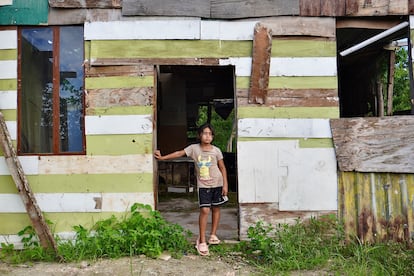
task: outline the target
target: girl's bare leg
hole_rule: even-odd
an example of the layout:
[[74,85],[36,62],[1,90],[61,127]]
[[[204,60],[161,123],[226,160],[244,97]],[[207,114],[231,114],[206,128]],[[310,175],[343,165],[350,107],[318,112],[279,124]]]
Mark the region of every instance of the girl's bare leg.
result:
[[216,235],[216,232],[219,224],[220,218],[220,207],[212,207],[212,224],[211,235]]
[[199,222],[199,233],[200,243],[205,243],[206,241],[206,230],[209,212],[211,208],[203,207],[201,209],[200,207]]

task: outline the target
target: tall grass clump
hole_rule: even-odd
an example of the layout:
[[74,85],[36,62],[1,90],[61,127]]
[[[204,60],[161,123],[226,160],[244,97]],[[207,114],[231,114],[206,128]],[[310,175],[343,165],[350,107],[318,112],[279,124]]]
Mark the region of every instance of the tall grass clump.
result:
[[297,221],[293,224],[280,224],[276,226],[259,221],[248,229],[248,240],[240,243],[237,249],[244,253],[245,258],[262,270],[265,275],[274,275],[290,271],[316,271],[320,274],[343,275],[414,275],[414,251],[410,243],[401,243],[389,241],[372,244],[363,243],[357,238],[346,237],[342,224],[338,222],[335,216],[326,216],[317,219],[313,218],[307,221]]
[[[159,256],[163,251],[167,251],[174,257],[179,258],[186,252],[192,248],[188,240],[192,234],[179,225],[170,223],[165,220],[158,211],[153,211],[149,205],[138,204],[136,202],[131,208],[130,212],[126,213],[124,217],[120,218],[113,216],[107,219],[98,221],[90,230],[81,225],[74,226],[75,238],[71,240],[61,240],[57,237],[58,250],[60,259],[64,261],[77,261],[89,259],[108,258],[117,258],[126,256],[141,255],[145,255],[152,258]],[[13,244],[2,244],[2,248],[0,258],[12,263],[18,263],[30,261],[49,261],[54,259],[53,252],[48,252],[39,245],[36,234],[30,225],[20,232],[24,246],[24,250],[14,250]]]
[[247,257],[251,259],[257,265],[272,273],[280,271],[307,270],[318,268],[324,266],[331,257],[331,252],[336,252],[342,241],[343,236],[343,232],[339,230],[336,219],[332,216],[328,216],[321,219],[312,218],[305,223],[298,220],[292,225],[284,224],[273,226],[260,221],[254,226],[250,227],[247,231],[249,242],[241,242],[242,251],[247,253]]

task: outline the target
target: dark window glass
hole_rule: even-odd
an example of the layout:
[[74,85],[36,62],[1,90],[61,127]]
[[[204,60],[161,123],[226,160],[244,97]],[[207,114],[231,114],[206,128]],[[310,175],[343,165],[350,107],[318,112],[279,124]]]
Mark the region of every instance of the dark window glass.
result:
[[71,26],[59,27],[23,28],[20,33],[20,70],[19,141],[20,153],[56,154],[65,153],[79,153],[84,152],[84,103],[83,89],[84,82],[83,60],[84,56],[83,39],[83,28]]

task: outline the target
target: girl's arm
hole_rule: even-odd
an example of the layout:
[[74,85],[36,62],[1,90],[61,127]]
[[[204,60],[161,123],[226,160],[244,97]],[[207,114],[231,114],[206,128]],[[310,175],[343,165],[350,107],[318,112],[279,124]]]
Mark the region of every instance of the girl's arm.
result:
[[168,160],[181,157],[186,156],[186,154],[184,150],[175,151],[175,152],[162,156],[160,151],[158,150],[157,149],[154,153],[154,157],[159,160]]
[[227,173],[223,158],[222,159],[218,161],[218,167],[221,172],[221,173],[223,177],[223,190],[222,194],[226,196],[228,192],[228,188]]

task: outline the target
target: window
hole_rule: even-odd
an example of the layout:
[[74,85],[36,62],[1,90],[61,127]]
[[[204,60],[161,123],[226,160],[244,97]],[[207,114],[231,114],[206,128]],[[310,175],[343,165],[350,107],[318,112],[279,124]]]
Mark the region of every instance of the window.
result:
[[54,154],[85,153],[84,124],[84,73],[83,66],[84,54],[83,27],[74,26],[54,27],[31,27],[19,29],[19,132],[18,146],[20,154]]

